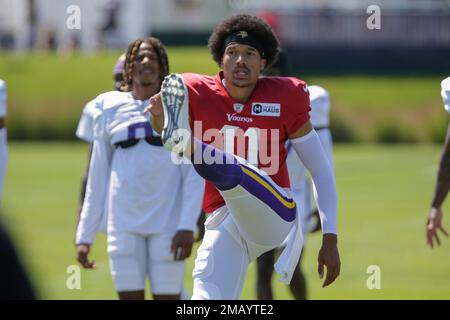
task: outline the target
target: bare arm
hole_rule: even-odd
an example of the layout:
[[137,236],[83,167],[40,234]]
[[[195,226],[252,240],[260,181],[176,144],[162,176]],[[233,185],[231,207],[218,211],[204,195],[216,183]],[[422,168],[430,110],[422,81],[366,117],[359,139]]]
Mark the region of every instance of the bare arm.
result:
[[437,180],[436,187],[432,203],[432,207],[437,208],[441,207],[447,195],[450,188],[450,124],[447,130],[447,134],[443,151],[440,162],[439,170]]
[[444,235],[448,237],[448,232],[444,228],[442,224],[443,214],[441,207],[447,195],[450,188],[450,125],[447,130],[447,134],[443,151],[441,158],[435,191],[430,210],[428,214],[426,226],[426,234],[427,244],[433,249],[435,241],[440,246],[440,239],[438,235],[438,230],[440,230]]

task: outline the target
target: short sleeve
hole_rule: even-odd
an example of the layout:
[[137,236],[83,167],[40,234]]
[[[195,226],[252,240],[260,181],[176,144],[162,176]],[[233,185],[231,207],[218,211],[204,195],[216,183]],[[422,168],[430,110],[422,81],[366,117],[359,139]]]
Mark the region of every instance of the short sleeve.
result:
[[76,135],[78,138],[84,140],[88,142],[93,142],[99,134],[99,130],[103,130],[105,127],[98,125],[102,120],[104,100],[104,95],[101,95],[96,98],[88,103],[84,108],[77,128]]
[[107,125],[106,114],[102,113],[94,119],[93,124],[93,141],[98,140],[108,140]]
[[290,86],[288,83],[289,92],[286,96],[286,101],[282,107],[282,108],[286,110],[284,114],[284,124],[286,131],[289,136],[293,134],[297,131],[306,123],[310,120],[309,111],[311,110],[310,105],[309,91],[307,86],[304,82],[294,78],[288,78],[290,82]]
[[93,142],[95,134],[94,133],[94,127],[97,119],[101,114],[102,107],[103,103],[103,99],[102,95],[101,95],[87,103],[83,110],[76,132],[76,136],[80,139],[84,140],[88,142]]
[[91,101],[84,108],[76,130],[76,135],[79,139],[84,140],[88,142],[92,142],[93,140],[93,123],[94,125],[93,115],[91,111],[92,107],[92,105],[96,102],[92,101]]

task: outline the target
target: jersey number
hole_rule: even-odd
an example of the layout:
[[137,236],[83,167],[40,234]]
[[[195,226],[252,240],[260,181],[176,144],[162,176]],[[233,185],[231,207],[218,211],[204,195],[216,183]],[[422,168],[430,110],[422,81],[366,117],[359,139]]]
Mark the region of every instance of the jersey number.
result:
[[[243,157],[247,154],[246,160],[251,164],[258,167],[259,138],[260,140],[260,129],[251,127],[246,130],[243,135],[238,133],[239,129],[242,133],[243,129],[236,126],[226,125],[220,130],[224,137],[224,151],[228,153],[235,154],[235,138],[238,137],[237,142],[237,155]],[[245,150],[245,138],[248,138],[248,150]]]
[[145,137],[149,137],[153,136],[153,134],[151,126],[149,122],[147,121],[145,122],[141,122],[132,124],[128,126],[128,140],[132,140],[136,139],[136,131],[139,129],[144,130],[145,134]]

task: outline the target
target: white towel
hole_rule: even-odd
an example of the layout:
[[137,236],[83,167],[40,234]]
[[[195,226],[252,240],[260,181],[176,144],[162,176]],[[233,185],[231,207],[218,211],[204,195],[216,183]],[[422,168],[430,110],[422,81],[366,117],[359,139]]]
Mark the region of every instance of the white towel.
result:
[[288,284],[290,283],[294,272],[299,260],[303,245],[303,237],[301,223],[301,219],[299,219],[298,213],[296,219],[288,235],[283,243],[285,247],[282,252],[274,266],[275,270],[280,276],[279,281]]

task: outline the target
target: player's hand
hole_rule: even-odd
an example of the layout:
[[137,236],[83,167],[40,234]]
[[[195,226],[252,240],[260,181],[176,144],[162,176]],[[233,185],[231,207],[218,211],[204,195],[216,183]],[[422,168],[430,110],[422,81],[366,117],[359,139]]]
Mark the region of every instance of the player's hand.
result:
[[161,94],[159,93],[150,98],[150,104],[145,110],[145,112],[148,112],[155,116],[159,116],[163,114],[163,108],[161,100]]
[[148,113],[152,114],[151,115],[150,119],[152,127],[156,132],[161,133],[162,131],[163,126],[164,122],[164,117],[163,108],[161,100],[161,94],[159,93],[150,98],[150,105],[143,111]]
[[174,259],[177,261],[181,261],[189,257],[190,257],[194,240],[194,232],[187,230],[178,230],[172,240],[171,251],[174,255]]
[[434,242],[433,238],[435,239],[436,243],[440,246],[441,242],[438,236],[438,230],[440,230],[447,238],[448,236],[448,232],[443,228],[442,223],[443,214],[441,209],[432,207],[430,210],[427,221],[426,226],[426,233],[427,243],[432,249],[434,246]]
[[80,244],[76,246],[77,255],[77,259],[80,264],[86,269],[95,269],[96,267],[95,261],[89,261],[88,257],[90,250],[90,245],[88,244]]
[[340,261],[339,254],[337,246],[337,235],[333,234],[324,234],[323,239],[322,246],[319,252],[318,259],[318,271],[320,279],[323,279],[324,273],[324,266],[326,266],[326,277],[322,287],[325,287],[334,282],[340,273],[341,262]]

